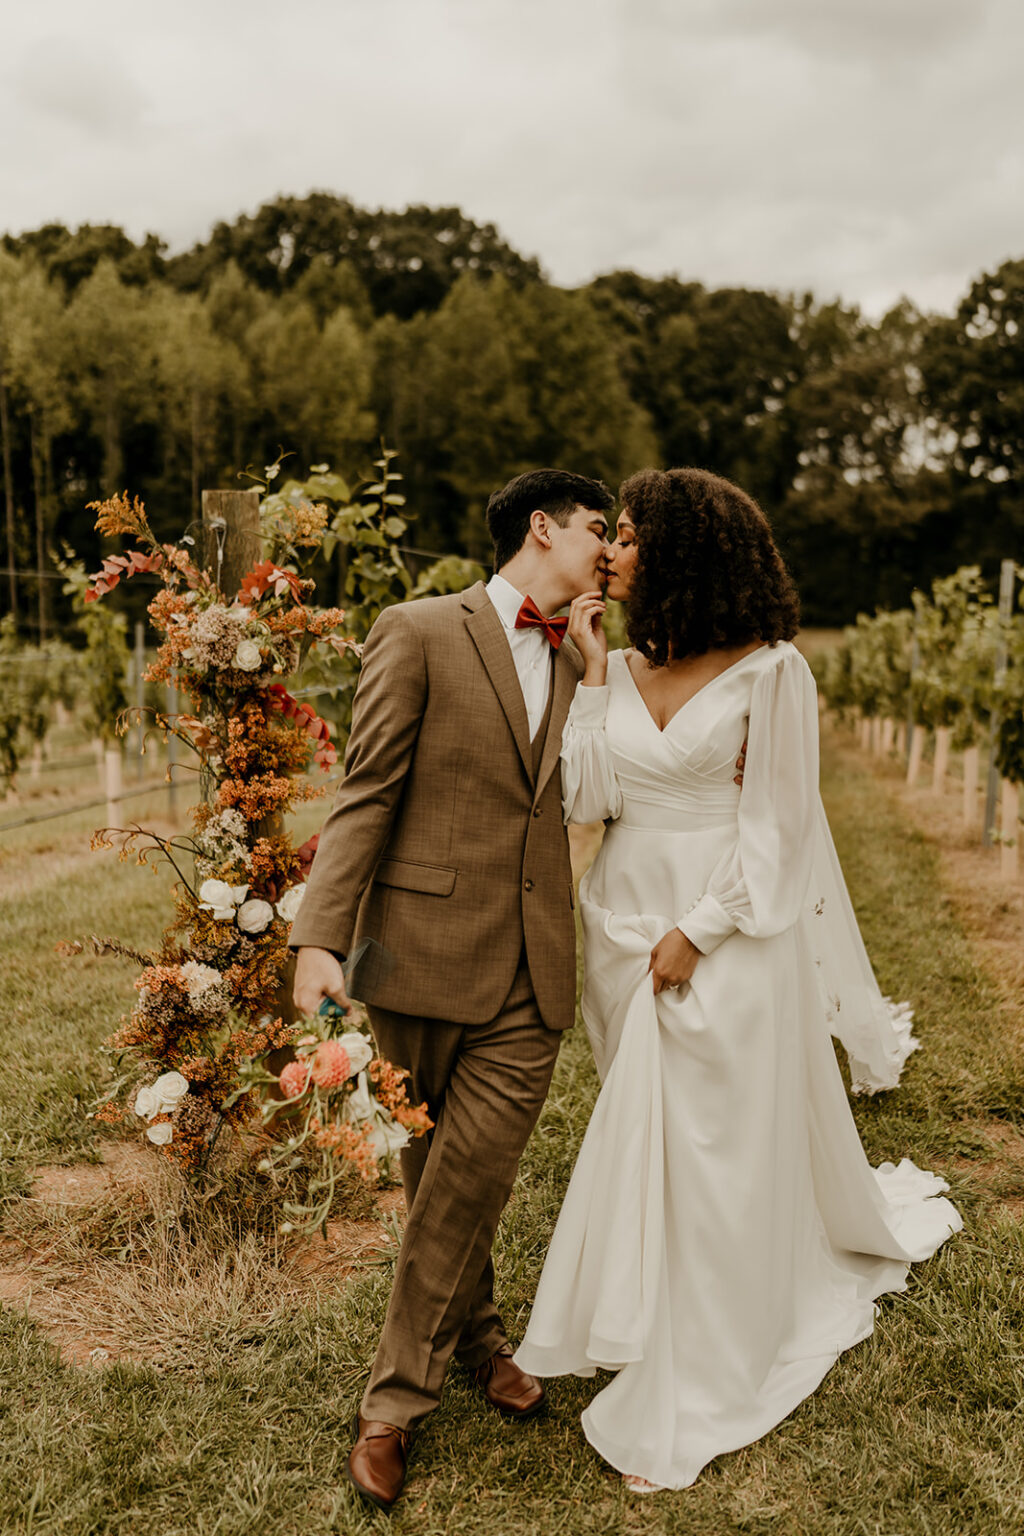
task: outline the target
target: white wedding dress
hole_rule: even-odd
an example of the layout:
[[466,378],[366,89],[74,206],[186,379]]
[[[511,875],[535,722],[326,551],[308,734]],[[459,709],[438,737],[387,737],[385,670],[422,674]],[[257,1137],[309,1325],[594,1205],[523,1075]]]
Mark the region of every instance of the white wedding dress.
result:
[[[876,1296],[905,1288],[908,1263],[926,1258],[962,1223],[940,1179],[905,1161],[871,1169],[855,1129],[830,1035],[847,1045],[856,1089],[892,1087],[914,1045],[908,1009],[895,1009],[879,994],[842,881],[818,792],[817,690],[796,647],[783,642],[753,651],[703,687],[660,732],[642,699],[622,652],[610,655],[607,688],[578,688],[566,728],[562,758],[565,819],[582,823],[612,818],[595,863],[581,885],[585,970],[583,1013],[603,1084],[551,1242],[518,1364],[537,1375],[617,1373],[582,1415],[586,1438],[614,1468],[668,1488],[686,1487],[713,1457],[756,1441],[813,1392],[840,1353],[872,1333]],[[690,984],[654,995],[648,968],[651,949],[677,921],[703,952]],[[742,792],[732,781],[744,736],[749,743]]]

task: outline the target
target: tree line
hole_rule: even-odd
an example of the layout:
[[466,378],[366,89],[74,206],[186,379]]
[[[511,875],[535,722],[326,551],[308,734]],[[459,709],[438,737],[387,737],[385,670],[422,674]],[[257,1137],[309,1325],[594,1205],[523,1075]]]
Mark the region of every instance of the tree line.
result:
[[876,322],[843,302],[613,272],[571,291],[552,284],[489,225],[478,225],[454,208],[370,212],[332,194],[274,200],[174,257],[154,235],[135,243],[117,226],[48,227],[0,239],[0,483],[4,506],[0,611],[14,613],[22,633],[43,640],[62,619],[60,582],[38,577],[64,545],[93,561],[99,553],[85,503],[125,487],[144,498],[158,534],[175,538],[199,512],[199,493],[290,451],[297,474],[323,461],[351,476],[371,460],[382,436],[399,454],[417,547],[487,558],[483,507],[490,491],[523,468],[556,463],[616,483],[641,465],[699,464],[738,481],[764,505],[801,588],[807,623],[842,623],[860,609],[905,604],[911,589],[960,562],[993,567],[1020,548],[1024,516],[1024,258],[977,277],[952,315],[923,314],[905,300]]

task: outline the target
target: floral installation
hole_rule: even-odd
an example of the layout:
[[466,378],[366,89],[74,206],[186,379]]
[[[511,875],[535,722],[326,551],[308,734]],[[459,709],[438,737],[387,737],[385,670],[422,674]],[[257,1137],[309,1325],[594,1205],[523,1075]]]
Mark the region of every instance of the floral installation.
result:
[[[345,612],[309,606],[315,584],[300,574],[300,550],[317,550],[328,526],[326,508],[277,496],[266,500],[260,527],[266,556],[243,577],[236,594],[225,594],[194,560],[189,537],[177,545],[157,543],[140,500],[124,494],[92,505],[101,534],[131,536],[141,548],[104,559],[85,597],[94,602],[142,571],[158,574],[162,585],[148,607],[162,642],[146,680],[172,684],[190,700],[191,712],[155,715],[155,729],[183,741],[197,756],[204,798],[192,811],[192,832],[167,838],[137,825],[96,832],[93,847],[118,847],[122,859],[166,860],[175,872],[173,919],[156,954],[138,956],[113,940],[93,940],[98,950],[128,955],[141,964],[134,1005],[106,1044],[121,1072],[95,1114],[99,1121],[137,1125],[152,1144],[191,1176],[204,1171],[221,1130],[256,1132],[264,1170],[278,1179],[305,1166],[308,1177],[306,1205],[293,1205],[302,1222],[325,1220],[343,1163],[370,1179],[409,1138],[430,1128],[425,1109],[409,1105],[402,1074],[375,1057],[363,1016],[346,1018],[340,1041],[329,1034],[335,1015],[295,1022],[281,1016],[280,997],[291,927],[301,904],[317,838],[296,848],[283,821],[293,806],[325,792],[302,778],[311,767],[328,771],[338,759],[328,724],[283,686],[314,645],[325,642],[341,655],[359,648],[340,632]],[[275,1125],[289,1121],[266,1091],[274,1084],[282,1099],[302,1102],[302,1130],[277,1146]],[[267,1059],[274,1051],[295,1056],[275,1075]]]

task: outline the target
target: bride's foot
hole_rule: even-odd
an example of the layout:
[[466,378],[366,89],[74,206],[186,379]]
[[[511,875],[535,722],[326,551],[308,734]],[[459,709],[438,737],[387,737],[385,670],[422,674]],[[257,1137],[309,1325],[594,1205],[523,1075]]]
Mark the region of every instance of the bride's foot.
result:
[[635,1493],[646,1494],[664,1491],[664,1486],[649,1481],[640,1476],[629,1474],[623,1474],[623,1483],[628,1490]]

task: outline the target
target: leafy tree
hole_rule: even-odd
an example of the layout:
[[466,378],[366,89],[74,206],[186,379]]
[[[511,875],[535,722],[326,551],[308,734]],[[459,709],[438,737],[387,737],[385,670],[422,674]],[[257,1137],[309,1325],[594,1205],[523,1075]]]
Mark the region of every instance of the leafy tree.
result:
[[[73,417],[67,386],[70,361],[64,304],[59,290],[38,267],[31,266],[23,272],[15,293],[9,354],[13,388],[28,417],[35,532],[35,563],[38,572],[47,570],[57,514],[53,468],[53,444],[55,436],[71,427]],[[37,581],[37,612],[40,641],[45,639],[49,625],[49,587],[41,575]]]
[[17,310],[17,295],[22,269],[20,264],[8,251],[0,251],[0,462],[2,466],[5,509],[5,526],[8,584],[9,614],[17,618],[19,599],[16,573],[20,552],[17,530],[10,395],[12,386],[12,359]]
[[250,325],[245,337],[257,414],[257,436],[269,458],[277,441],[294,444],[304,463],[321,454],[331,459],[344,458],[355,445],[364,445],[373,437],[374,423],[368,405],[370,388],[368,343],[347,309],[336,310],[322,330],[309,303],[291,300],[270,306]]
[[114,494],[124,482],[126,432],[135,425],[153,422],[156,406],[155,373],[146,296],[139,289],[123,284],[111,259],[105,257],[77,290],[67,309],[68,334],[78,362],[76,383],[85,414],[103,449],[102,487],[106,494]]
[[436,309],[462,272],[474,272],[483,277],[500,274],[517,283],[540,280],[537,261],[524,259],[503,241],[493,225],[478,225],[455,208],[434,209],[420,205],[399,212],[362,210],[346,198],[319,191],[303,198],[282,197],[263,205],[254,215],[242,215],[233,224],[217,223],[208,240],[168,264],[173,279],[184,288],[202,287],[230,259],[259,287],[281,294],[296,286],[317,262],[332,267],[348,261],[365,287],[376,314],[394,313],[406,319],[424,309]]
[[228,401],[244,401],[248,388],[246,361],[236,343],[215,333],[208,305],[197,296],[163,288],[154,295],[150,319],[163,409],[161,413],[168,474],[179,456],[188,463],[189,501],[193,518],[200,516],[200,494],[205,476],[216,471],[220,424],[228,409]]
[[10,252],[28,257],[41,266],[47,276],[61,284],[66,293],[71,294],[94,272],[101,261],[111,261],[123,282],[141,287],[159,278],[163,274],[166,243],[154,234],[147,234],[142,244],[135,244],[120,226],[82,224],[75,232],[57,223],[17,236],[4,236],[2,244]]

